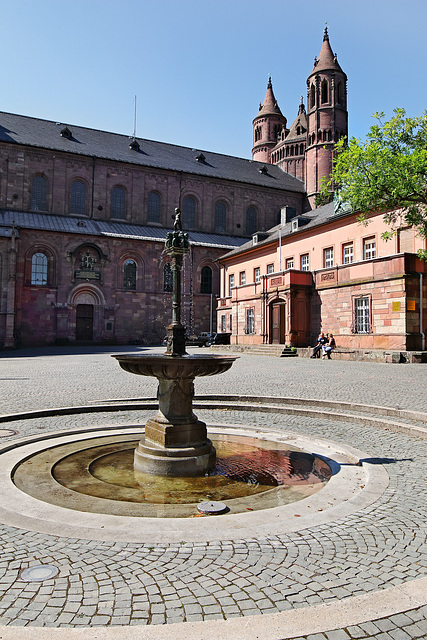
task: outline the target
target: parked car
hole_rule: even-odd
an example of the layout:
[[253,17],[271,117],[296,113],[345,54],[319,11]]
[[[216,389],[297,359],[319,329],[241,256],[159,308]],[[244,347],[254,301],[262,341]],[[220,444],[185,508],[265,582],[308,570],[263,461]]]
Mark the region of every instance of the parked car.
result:
[[220,333],[214,333],[208,343],[208,346],[215,345],[229,345],[230,343],[231,333],[227,333],[224,332]]
[[194,346],[203,347],[208,346],[208,344],[211,339],[211,334],[207,332],[202,332],[198,335],[191,335],[186,337],[186,345],[190,346]]

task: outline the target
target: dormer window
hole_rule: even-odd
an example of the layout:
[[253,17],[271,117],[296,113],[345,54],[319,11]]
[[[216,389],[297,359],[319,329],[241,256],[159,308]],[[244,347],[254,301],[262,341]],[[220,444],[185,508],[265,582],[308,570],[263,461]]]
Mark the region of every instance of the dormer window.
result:
[[298,219],[293,219],[291,223],[291,232],[294,232],[298,230]]
[[201,163],[205,163],[206,162],[206,158],[203,153],[199,153],[196,157],[196,161]]
[[136,139],[134,139],[130,142],[129,147],[130,149],[134,151],[140,151],[140,145]]
[[259,170],[260,173],[264,175],[267,175],[268,174],[268,170],[266,166],[264,164]]
[[60,133],[61,136],[68,139],[72,139],[72,134],[71,130],[67,127],[66,127],[62,129]]

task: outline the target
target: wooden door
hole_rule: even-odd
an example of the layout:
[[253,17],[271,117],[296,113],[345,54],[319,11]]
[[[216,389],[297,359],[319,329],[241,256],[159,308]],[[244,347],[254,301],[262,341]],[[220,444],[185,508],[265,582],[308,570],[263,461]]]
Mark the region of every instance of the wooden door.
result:
[[93,316],[94,306],[90,304],[78,304],[76,311],[76,340],[81,341],[93,341]]
[[285,304],[282,302],[272,304],[271,309],[271,324],[270,339],[271,343],[276,344],[283,344],[285,341]]

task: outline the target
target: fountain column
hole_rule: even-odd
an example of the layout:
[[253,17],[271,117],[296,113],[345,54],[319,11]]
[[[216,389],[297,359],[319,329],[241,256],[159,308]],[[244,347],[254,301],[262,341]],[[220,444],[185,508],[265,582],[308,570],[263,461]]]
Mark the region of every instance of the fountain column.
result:
[[170,256],[173,278],[172,322],[167,328],[167,349],[158,366],[153,368],[151,375],[155,375],[158,380],[158,390],[159,410],[157,415],[147,421],[144,435],[135,451],[134,464],[136,475],[140,472],[173,476],[189,476],[202,475],[215,466],[216,450],[207,436],[206,424],[198,419],[192,409],[194,394],[194,378],[198,375],[214,375],[217,367],[214,359],[210,368],[204,363],[204,373],[200,367],[200,360],[188,355],[185,350],[185,328],[181,322],[181,274],[184,256],[189,252],[188,234],[183,232],[181,224],[181,212],[176,208],[175,215],[174,232],[168,232],[164,252]]

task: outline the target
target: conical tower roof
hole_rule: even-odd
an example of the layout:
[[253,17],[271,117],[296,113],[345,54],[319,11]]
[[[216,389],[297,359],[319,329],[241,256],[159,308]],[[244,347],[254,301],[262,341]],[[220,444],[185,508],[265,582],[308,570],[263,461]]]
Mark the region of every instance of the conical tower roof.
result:
[[271,78],[270,76],[267,87],[267,91],[262,105],[260,104],[259,112],[256,117],[267,115],[276,114],[283,116],[283,115],[278,105],[273,91]]
[[315,58],[315,63],[312,71],[309,77],[321,71],[330,70],[335,70],[344,73],[341,68],[337,60],[337,56],[333,52],[329,40],[328,29],[329,28],[325,27],[322,46],[319,54],[318,58]]

